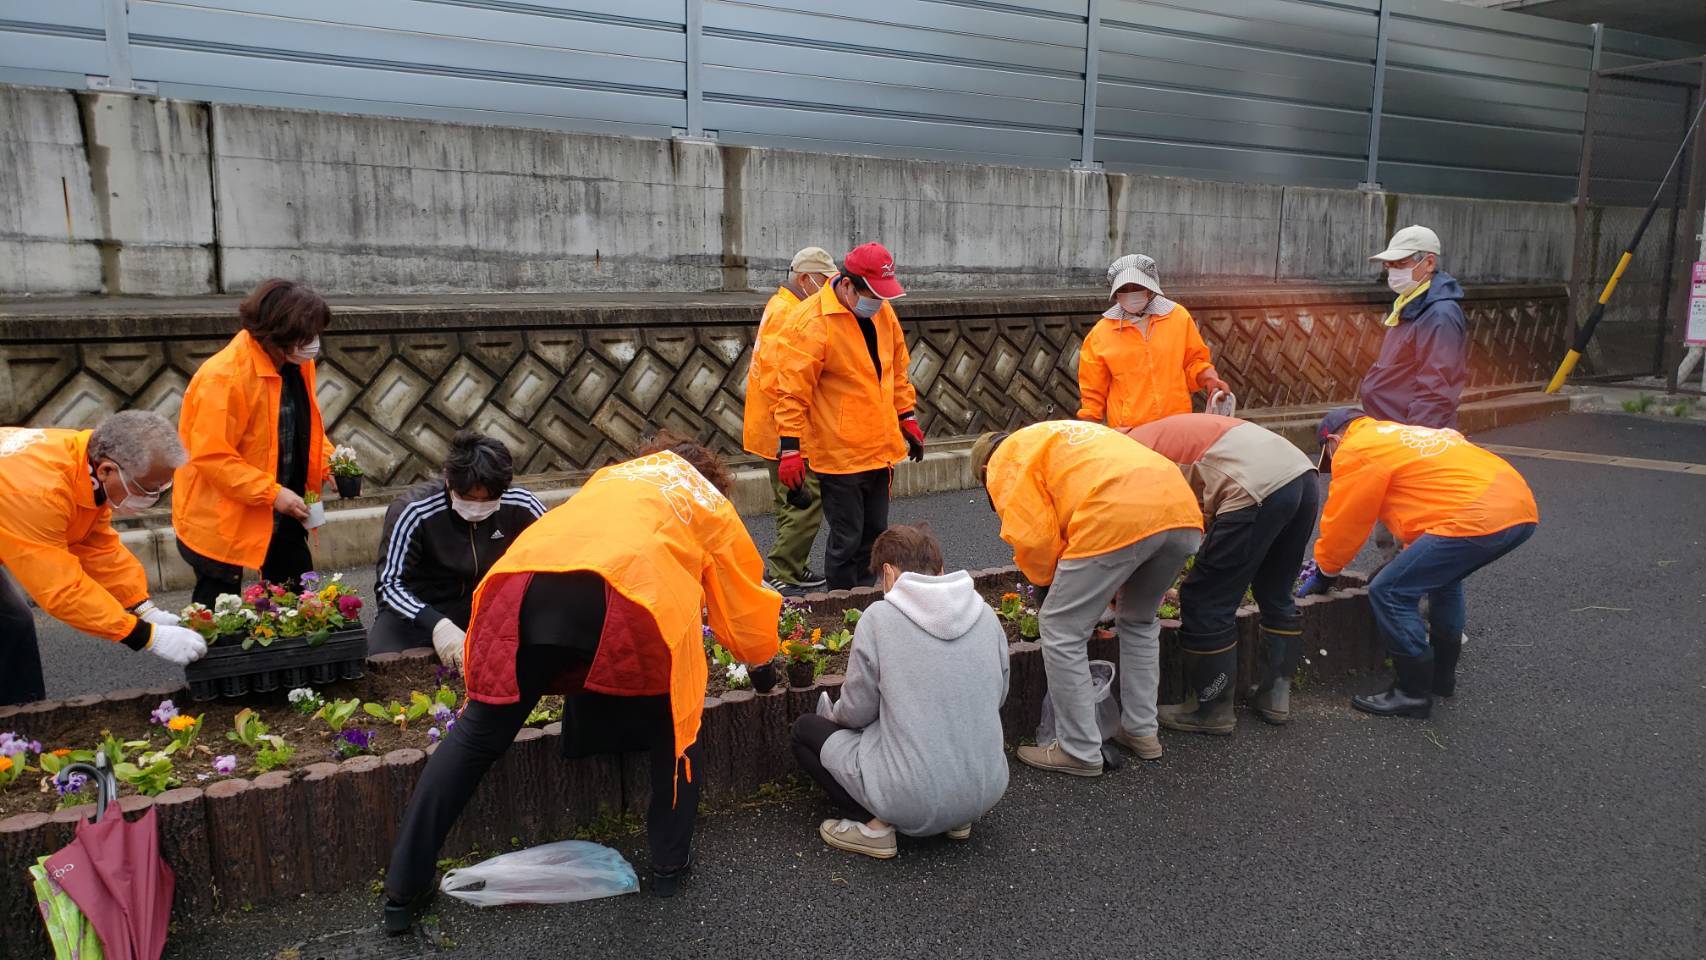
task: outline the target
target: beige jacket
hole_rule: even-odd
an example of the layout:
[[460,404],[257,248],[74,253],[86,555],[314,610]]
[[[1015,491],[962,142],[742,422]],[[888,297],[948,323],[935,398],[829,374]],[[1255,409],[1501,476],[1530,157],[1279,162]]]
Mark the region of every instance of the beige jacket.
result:
[[1210,414],[1178,414],[1120,431],[1179,465],[1191,487],[1198,495],[1205,515],[1212,516],[1260,505],[1268,496],[1300,476],[1315,469],[1313,462],[1288,440],[1251,422]]

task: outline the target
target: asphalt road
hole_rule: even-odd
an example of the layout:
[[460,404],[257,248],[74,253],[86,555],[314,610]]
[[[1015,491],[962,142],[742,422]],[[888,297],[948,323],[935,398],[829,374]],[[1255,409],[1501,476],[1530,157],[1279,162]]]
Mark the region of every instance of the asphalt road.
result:
[[[1164,734],[1168,756],[1090,781],[1041,774],[1014,763],[1011,790],[963,846],[936,839],[903,844],[900,858],[882,863],[826,849],[814,833],[829,807],[813,794],[715,812],[701,819],[695,876],[675,901],[639,896],[554,907],[484,911],[441,901],[437,929],[456,949],[413,939],[385,943],[375,933],[378,907],[366,890],[241,913],[177,939],[168,958],[496,956],[681,957],[715,954],[783,958],[1050,957],[1469,958],[1701,958],[1706,952],[1706,721],[1700,708],[1706,684],[1706,478],[1612,466],[1518,459],[1541,501],[1542,527],[1529,544],[1470,582],[1470,634],[1457,697],[1426,722],[1372,719],[1350,710],[1341,689],[1303,691],[1292,726],[1271,729],[1241,713],[1237,736],[1223,739]],[[1484,439],[1515,445],[1706,462],[1701,426],[1616,416],[1580,415],[1490,432]],[[956,493],[895,504],[894,520],[930,519],[953,562],[976,567],[1008,562],[981,497]],[[50,635],[56,695],[77,671],[68,650],[97,643]],[[616,841],[644,872],[643,838]],[[83,655],[128,686],[137,675]]]

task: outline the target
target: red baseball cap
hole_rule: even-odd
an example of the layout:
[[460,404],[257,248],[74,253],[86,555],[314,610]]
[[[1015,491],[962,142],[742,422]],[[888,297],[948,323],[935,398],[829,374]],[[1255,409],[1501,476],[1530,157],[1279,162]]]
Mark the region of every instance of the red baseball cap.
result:
[[860,278],[879,297],[885,300],[897,299],[905,295],[904,287],[895,279],[894,257],[884,246],[874,241],[860,245],[847,254],[843,261],[844,273]]

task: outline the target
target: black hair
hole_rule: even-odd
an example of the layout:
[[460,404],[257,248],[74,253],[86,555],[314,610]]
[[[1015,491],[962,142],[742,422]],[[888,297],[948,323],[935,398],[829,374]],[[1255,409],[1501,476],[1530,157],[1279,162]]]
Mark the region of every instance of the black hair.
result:
[[844,271],[831,281],[831,286],[844,278],[851,281],[856,292],[873,297],[877,296],[865,279],[859,276]]
[[483,488],[490,497],[497,497],[509,487],[513,477],[513,455],[502,442],[472,430],[461,430],[452,438],[450,451],[444,463],[444,477],[450,490],[460,495],[477,487]]

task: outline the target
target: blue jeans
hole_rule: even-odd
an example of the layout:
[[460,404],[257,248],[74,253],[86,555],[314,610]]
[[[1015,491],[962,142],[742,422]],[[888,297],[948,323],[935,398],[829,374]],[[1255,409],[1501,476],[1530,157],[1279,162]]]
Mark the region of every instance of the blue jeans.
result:
[[[1429,636],[1454,637],[1462,635],[1466,621],[1466,603],[1463,582],[1474,572],[1500,558],[1528,540],[1537,525],[1521,524],[1496,533],[1472,537],[1450,537],[1423,535],[1396,556],[1372,581],[1369,588],[1372,610],[1388,650],[1394,656],[1419,657],[1430,652]],[[1424,627],[1418,607],[1422,596],[1430,598],[1429,623]]]

